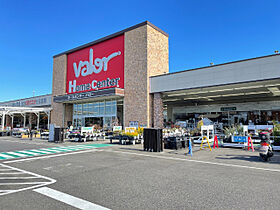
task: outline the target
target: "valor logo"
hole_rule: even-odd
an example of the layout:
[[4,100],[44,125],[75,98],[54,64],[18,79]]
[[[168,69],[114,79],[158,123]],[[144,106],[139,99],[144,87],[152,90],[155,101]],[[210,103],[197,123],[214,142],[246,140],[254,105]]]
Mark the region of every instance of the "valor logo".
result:
[[[113,58],[119,55],[121,55],[121,53],[120,51],[112,53],[112,54],[107,57],[103,57],[102,59],[98,58],[95,59],[93,65],[93,49],[90,49],[89,57],[89,61],[80,61],[78,67],[76,62],[73,63],[73,69],[74,67],[75,76],[78,78],[80,75],[80,71],[82,76],[87,76],[93,73],[97,74],[101,72],[104,67],[104,71],[107,71],[108,66],[108,62]],[[81,73],[81,69],[82,67],[82,71]],[[87,67],[84,67],[85,66]]]
[[67,59],[67,94],[72,93],[83,92],[108,88],[117,87],[124,88],[124,54],[123,56],[124,48],[124,36],[122,35],[117,37],[88,47],[72,53],[68,54]]

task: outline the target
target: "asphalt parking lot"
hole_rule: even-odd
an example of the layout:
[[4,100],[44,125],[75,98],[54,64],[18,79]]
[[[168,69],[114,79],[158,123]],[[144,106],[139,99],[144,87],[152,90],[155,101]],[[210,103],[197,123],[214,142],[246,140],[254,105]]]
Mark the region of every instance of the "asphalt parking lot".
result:
[[[166,150],[161,153],[144,152],[141,145],[118,145],[83,148],[79,145],[89,145],[94,143],[67,143],[56,145],[40,140],[25,141],[4,136],[0,140],[0,152],[4,153],[16,151],[41,151],[50,152],[55,149],[47,149],[60,147],[61,152],[1,160],[0,175],[0,196],[1,202],[0,209],[106,209],[231,209],[279,209],[280,189],[280,156],[277,152],[270,163],[261,162],[258,157],[258,152],[245,151],[241,149],[221,148],[212,151],[204,150],[200,152],[196,146],[193,156],[186,156],[186,150]],[[104,145],[108,142],[100,141],[95,143]],[[21,181],[22,176],[27,176],[26,180]],[[7,194],[5,190],[14,190]],[[29,182],[28,187],[23,182]],[[81,150],[74,150],[78,146]],[[9,179],[4,177],[16,177]]]

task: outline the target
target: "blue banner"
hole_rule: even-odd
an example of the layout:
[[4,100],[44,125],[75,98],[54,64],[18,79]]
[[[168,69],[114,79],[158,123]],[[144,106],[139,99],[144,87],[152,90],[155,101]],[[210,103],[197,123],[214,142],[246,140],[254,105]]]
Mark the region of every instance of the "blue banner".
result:
[[239,142],[243,143],[247,142],[248,137],[246,136],[233,136],[233,142]]

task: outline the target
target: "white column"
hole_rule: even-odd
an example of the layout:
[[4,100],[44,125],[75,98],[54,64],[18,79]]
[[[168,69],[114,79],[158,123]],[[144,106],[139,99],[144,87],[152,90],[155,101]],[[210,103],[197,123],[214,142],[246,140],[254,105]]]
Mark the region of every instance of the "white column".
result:
[[49,130],[50,118],[50,112],[47,112],[48,120],[48,127],[47,127]]
[[3,113],[2,118],[2,130],[4,130],[5,118],[5,113]]
[[12,119],[11,127],[13,128],[14,116],[13,114],[11,115]]
[[36,113],[37,117],[37,130],[39,130],[39,124],[40,120],[39,122],[40,118],[40,114],[39,111],[37,115]]
[[26,114],[24,112],[23,116],[24,118],[24,122],[23,126],[25,129],[26,125]]

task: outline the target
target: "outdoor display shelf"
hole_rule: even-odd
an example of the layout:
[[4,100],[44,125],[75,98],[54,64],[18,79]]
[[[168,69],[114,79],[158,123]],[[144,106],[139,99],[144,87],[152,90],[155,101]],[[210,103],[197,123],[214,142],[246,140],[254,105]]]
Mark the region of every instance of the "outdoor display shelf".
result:
[[179,149],[186,148],[187,144],[187,140],[186,140],[182,137],[169,137],[164,139],[164,149],[174,149],[178,150]]
[[143,143],[143,137],[141,135],[133,137],[132,136],[124,135],[116,135],[109,137],[111,145],[112,144],[114,140],[120,141],[119,142],[119,144],[127,144],[127,142],[132,143],[130,144]]

